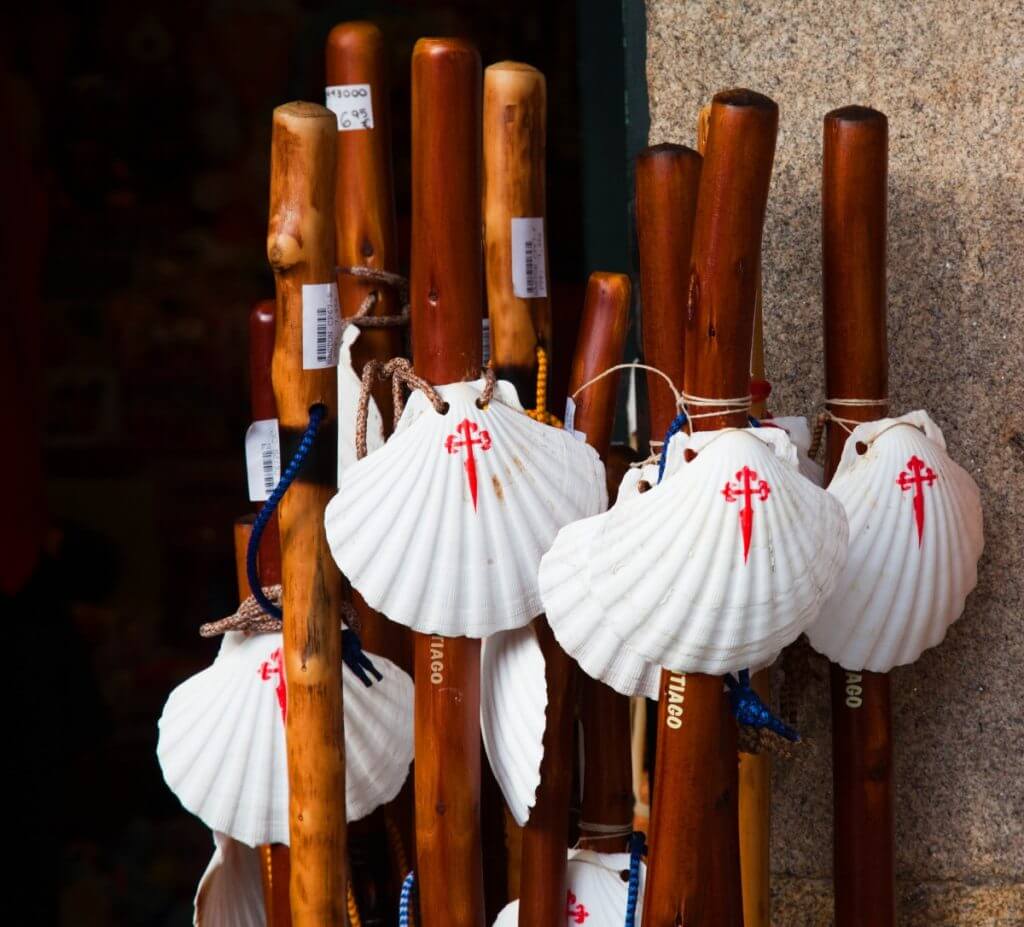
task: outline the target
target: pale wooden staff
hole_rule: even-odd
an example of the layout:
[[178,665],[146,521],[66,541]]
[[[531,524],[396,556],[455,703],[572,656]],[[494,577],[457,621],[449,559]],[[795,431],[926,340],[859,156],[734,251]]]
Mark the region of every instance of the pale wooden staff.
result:
[[295,102],[274,109],[271,157],[270,214],[266,252],[275,275],[277,302],[273,381],[280,425],[282,459],[290,459],[316,405],[327,411],[306,463],[278,506],[282,553],[284,661],[288,702],[286,733],[289,778],[290,896],[293,921],[298,927],[344,926],[347,877],[340,615],[343,583],[327,545],[323,520],[324,508],[336,490],[336,374],[334,368],[303,369],[303,286],[335,283],[335,251],[333,217],[336,119],[329,110],[313,103]]
[[534,394],[538,347],[550,354],[551,308],[547,293],[548,267],[545,238],[546,208],[545,200],[546,88],[544,75],[531,65],[505,60],[487,67],[484,76],[483,131],[485,261],[492,358],[501,377],[515,384],[521,401],[529,408]]
[[[771,765],[770,756],[764,752],[753,754],[741,752],[739,758],[739,839],[745,927],[770,927],[770,807]],[[759,264],[755,302],[753,339],[750,370],[751,378],[751,415],[759,420],[766,415],[769,385],[765,379],[761,276]],[[751,675],[751,687],[766,704],[770,704],[770,669],[766,668]],[[706,148],[711,106],[701,108],[698,118],[697,139],[698,150],[703,152]]]
[[[829,113],[825,118],[822,201],[823,281],[826,393],[832,399],[878,400],[876,405],[843,406],[836,414],[853,421],[872,421],[888,415],[888,359],[886,335],[886,256],[888,123],[883,113],[852,105]],[[895,923],[893,816],[893,754],[889,673],[849,672],[833,663],[831,672],[833,734],[835,927],[892,927]],[[849,433],[829,421],[827,433],[826,478],[831,480]]]
[[[541,776],[535,803],[523,834],[519,922],[524,927],[564,927],[566,915],[566,870],[570,805],[574,766],[574,724],[576,715],[577,665],[559,646],[545,618],[541,616],[533,623],[544,654],[548,696]],[[628,324],[630,282],[626,275],[596,272],[589,279],[569,386],[570,396],[598,375],[621,361]],[[573,426],[603,458],[608,451],[614,417],[618,375],[613,373],[584,387],[574,399],[576,407]],[[599,779],[605,763],[616,763],[617,757],[607,756],[586,765],[585,796],[600,787]],[[629,768],[628,714],[624,741],[616,744]],[[633,809],[630,790],[629,814]]]
[[[662,671],[651,829],[651,853],[646,887],[643,922],[648,927],[673,927],[681,916],[684,924],[726,927],[743,924],[738,841],[736,727],[728,709],[722,678],[703,674],[681,674],[670,669]],[[719,93],[713,98],[708,145],[701,172],[689,275],[683,380],[685,393],[708,399],[741,397],[748,393],[754,305],[763,224],[778,121],[778,108],[770,99],[745,89]],[[721,414],[692,421],[694,431],[746,426],[746,411],[728,411],[724,406]],[[671,695],[684,698],[680,726],[666,725]]]
[[[334,212],[340,310],[343,318],[354,316],[372,295],[369,317],[398,317],[403,309],[399,289],[346,271],[353,268],[398,273],[398,255],[392,171],[390,102],[387,75],[387,50],[381,30],[370,22],[349,22],[336,25],[328,35],[325,52],[326,73],[328,88],[367,87],[366,105],[372,114],[372,127],[339,129],[337,134],[336,189]],[[411,639],[408,631],[367,606],[357,591],[350,592],[360,623],[360,637],[366,649],[390,659],[407,671],[411,670]],[[405,326],[391,325],[384,327],[363,327],[352,351],[352,364],[358,374],[369,360],[385,361],[405,354]],[[373,396],[381,413],[386,436],[390,434],[393,418],[393,398],[390,386],[382,381],[373,385]]]
[[[417,373],[434,385],[479,378],[482,360],[481,328],[482,312],[480,178],[481,67],[477,49],[464,40],[428,38],[417,41],[412,57],[412,259],[410,285],[413,360]],[[415,703],[415,788],[417,876],[422,927],[484,927],[484,909],[480,825],[480,640],[414,633]]]

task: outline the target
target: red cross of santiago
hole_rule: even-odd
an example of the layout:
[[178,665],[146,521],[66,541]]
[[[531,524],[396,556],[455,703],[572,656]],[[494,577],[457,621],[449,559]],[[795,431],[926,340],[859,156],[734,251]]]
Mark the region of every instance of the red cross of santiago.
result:
[[577,903],[577,898],[571,890],[567,892],[567,902],[566,915],[569,920],[577,924],[583,924],[586,918],[590,916],[590,912],[587,911],[582,903]]
[[901,472],[898,477],[897,482],[902,491],[914,490],[913,506],[918,538],[920,547],[923,541],[924,509],[924,495],[923,490],[925,486],[932,486],[938,478],[936,473],[914,454],[906,464],[907,470]]
[[764,480],[759,479],[758,474],[749,467],[745,466],[735,474],[738,486],[727,481],[722,493],[727,502],[742,500],[742,505],[739,514],[743,539],[744,555],[744,563],[747,563],[752,532],[753,518],[753,509],[752,502],[755,497],[765,502],[770,494],[769,484]]
[[[474,422],[465,418],[455,429],[455,434],[448,435],[445,440],[445,448],[449,454],[457,454],[460,450],[465,449],[466,453],[464,465],[468,481],[474,509],[476,512],[478,488],[474,448],[479,447],[480,451],[488,451],[492,445],[490,434],[487,430],[483,430]],[[474,437],[478,432],[480,437]]]
[[258,672],[261,679],[269,682],[276,674],[278,681],[275,689],[281,712],[283,721],[286,717],[287,701],[287,693],[283,667],[283,650],[279,647],[270,654],[269,658],[260,665]]

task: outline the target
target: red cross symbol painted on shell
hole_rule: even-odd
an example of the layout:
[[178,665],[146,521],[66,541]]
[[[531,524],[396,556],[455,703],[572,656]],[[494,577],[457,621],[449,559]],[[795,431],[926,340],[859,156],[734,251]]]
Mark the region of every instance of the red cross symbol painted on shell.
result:
[[479,448],[482,452],[490,449],[492,445],[490,434],[487,430],[480,429],[476,423],[468,419],[464,419],[455,429],[455,434],[448,435],[445,440],[445,448],[449,454],[455,454],[464,448],[466,452],[464,466],[468,481],[474,509],[477,509],[478,484],[474,448]]
[[755,497],[763,501],[767,500],[770,494],[770,488],[767,482],[759,478],[757,472],[745,466],[734,475],[738,485],[727,482],[722,492],[727,502],[743,500],[739,515],[743,539],[744,553],[744,563],[747,562],[752,534],[753,516],[753,507],[752,502]]
[[925,512],[923,490],[925,486],[932,486],[938,478],[936,473],[914,454],[906,464],[907,470],[901,472],[898,477],[897,482],[902,491],[914,490],[913,506],[919,544],[919,548],[923,541],[923,529]]
[[262,680],[270,681],[275,674],[278,680],[276,688],[276,693],[282,716],[285,721],[287,705],[287,693],[283,667],[283,650],[279,647],[270,654],[269,658],[260,665],[258,672]]
[[567,902],[566,915],[569,922],[577,924],[583,924],[586,918],[590,916],[590,912],[588,912],[582,903],[577,903],[577,898],[571,890],[567,892]]

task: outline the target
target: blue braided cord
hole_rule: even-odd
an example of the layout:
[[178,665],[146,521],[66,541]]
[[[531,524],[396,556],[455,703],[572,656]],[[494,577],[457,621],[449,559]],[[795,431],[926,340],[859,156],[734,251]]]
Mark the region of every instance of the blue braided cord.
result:
[[630,839],[630,862],[626,909],[624,927],[635,927],[635,922],[639,891],[639,879],[641,858],[647,851],[644,832],[633,832]]
[[414,889],[415,877],[414,871],[410,871],[405,878],[402,884],[400,897],[399,914],[399,927],[410,927],[411,900],[411,896]]
[[373,675],[377,681],[382,680],[382,676],[364,652],[358,634],[349,627],[342,630],[342,654],[344,662],[348,667],[366,687],[372,686],[373,682],[366,673],[368,672]]
[[785,724],[782,720],[775,716],[750,686],[750,673],[748,668],[739,672],[738,679],[729,674],[724,677],[729,690],[729,696],[732,712],[738,723],[755,728],[766,728],[789,741],[797,742],[801,739],[799,733]]
[[282,619],[282,610],[268,599],[263,592],[258,573],[258,554],[263,533],[273,514],[285,493],[296,477],[311,450],[318,430],[327,412],[327,407],[319,403],[310,408],[309,421],[298,448],[289,462],[277,485],[255,520],[248,544],[246,566],[250,592],[261,607],[271,617]]
[[757,428],[762,427],[761,422],[753,416],[748,416],[748,421],[752,427]]
[[679,412],[671,422],[665,434],[658,466],[658,484],[663,478],[669,443],[672,437],[680,431],[687,422],[687,417],[685,412]]

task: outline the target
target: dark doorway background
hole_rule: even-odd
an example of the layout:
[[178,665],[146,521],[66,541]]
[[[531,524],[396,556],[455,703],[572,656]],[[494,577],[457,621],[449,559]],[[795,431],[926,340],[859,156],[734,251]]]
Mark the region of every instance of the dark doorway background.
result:
[[[0,374],[9,447],[2,470],[12,522],[1,559],[5,612],[15,637],[16,744],[8,766],[26,787],[15,799],[19,893],[34,900],[33,923],[71,925],[190,925],[194,888],[213,848],[206,827],[183,811],[163,783],[155,759],[156,719],[171,688],[210,662],[217,644],[198,639],[199,623],[232,612],[236,599],[231,526],[247,510],[241,444],[248,418],[246,314],[254,302],[274,294],[264,252],[271,109],[290,99],[323,100],[323,41],[334,22],[362,18],[376,21],[390,41],[396,190],[401,246],[407,249],[409,201],[409,55],[420,35],[467,35],[477,42],[484,65],[506,58],[531,62],[548,76],[548,212],[557,362],[552,405],[558,410],[588,271],[628,269],[626,148],[638,148],[636,131],[626,140],[622,4],[617,0],[581,1],[320,3],[291,0],[193,2],[39,3],[17,9],[0,38],[0,95],[7,131],[0,162],[6,182],[1,263],[6,294]],[[627,32],[642,36],[642,4],[626,3]]]

